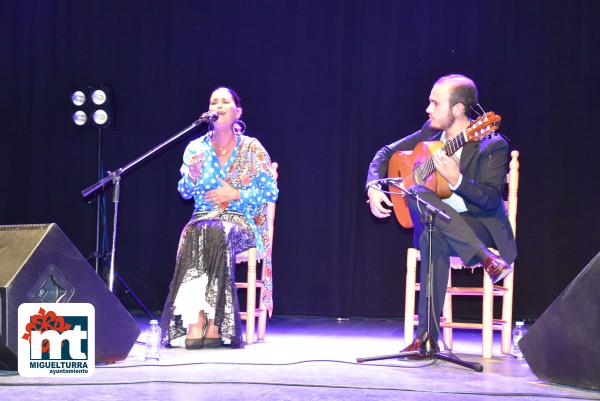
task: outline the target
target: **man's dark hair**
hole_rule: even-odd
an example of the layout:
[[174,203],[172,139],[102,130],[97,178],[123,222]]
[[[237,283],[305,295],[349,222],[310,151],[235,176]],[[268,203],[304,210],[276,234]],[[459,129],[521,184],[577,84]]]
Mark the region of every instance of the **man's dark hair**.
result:
[[473,80],[461,74],[450,74],[439,78],[434,85],[445,83],[452,83],[452,91],[450,97],[450,108],[457,104],[463,104],[465,111],[465,115],[470,118],[472,113],[472,108],[478,104],[478,93],[477,88]]

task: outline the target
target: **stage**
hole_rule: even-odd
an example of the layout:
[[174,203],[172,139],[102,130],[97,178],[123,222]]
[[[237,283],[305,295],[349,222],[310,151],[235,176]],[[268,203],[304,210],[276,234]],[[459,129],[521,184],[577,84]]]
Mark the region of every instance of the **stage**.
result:
[[[355,358],[396,353],[403,347],[402,319],[371,319],[355,318],[348,320],[313,317],[276,317],[268,323],[266,340],[239,350],[224,348],[204,350],[164,349],[159,363],[145,363],[144,358],[144,331],[126,360],[112,365],[97,366],[95,374],[90,378],[68,379],[35,379],[20,377],[16,372],[0,371],[0,399],[4,401],[41,399],[55,397],[65,400],[321,400],[337,399],[352,400],[475,400],[509,398],[514,400],[571,399],[600,400],[600,392],[546,383],[535,377],[525,362],[500,355],[498,334],[494,339],[494,358],[484,361],[480,356],[480,333],[475,331],[455,331],[455,351],[462,359],[481,363],[485,369],[480,373],[442,361],[402,362],[394,359],[358,364]],[[143,327],[146,319],[138,319]]]

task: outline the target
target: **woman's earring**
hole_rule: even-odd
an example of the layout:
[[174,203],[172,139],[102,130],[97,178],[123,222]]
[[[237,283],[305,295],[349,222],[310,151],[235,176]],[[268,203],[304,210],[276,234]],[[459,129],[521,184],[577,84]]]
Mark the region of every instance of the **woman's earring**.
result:
[[240,119],[236,119],[233,124],[233,129],[236,134],[244,134],[246,131],[246,124]]

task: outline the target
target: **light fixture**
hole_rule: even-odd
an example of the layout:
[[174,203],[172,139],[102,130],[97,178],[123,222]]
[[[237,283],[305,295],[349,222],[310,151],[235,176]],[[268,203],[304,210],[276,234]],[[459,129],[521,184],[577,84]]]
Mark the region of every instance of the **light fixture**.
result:
[[92,128],[92,127],[105,129],[110,127],[114,128],[114,102],[111,89],[108,85],[96,85],[98,86],[76,87],[72,88],[70,94],[71,106],[72,110],[71,115],[71,119],[74,125],[81,129]]
[[92,99],[93,103],[97,105],[101,105],[105,103],[107,99],[107,95],[106,94],[103,90],[99,89],[98,89],[92,92]]
[[82,91],[78,90],[71,94],[71,98],[72,102],[75,106],[81,106],[85,103],[86,99],[85,95]]
[[88,117],[87,119],[87,115],[83,110],[79,110],[72,114],[72,120],[75,125],[80,127],[85,125],[87,123]]
[[98,126],[102,126],[107,123],[108,119],[108,115],[103,109],[99,109],[94,112],[93,116],[93,120]]

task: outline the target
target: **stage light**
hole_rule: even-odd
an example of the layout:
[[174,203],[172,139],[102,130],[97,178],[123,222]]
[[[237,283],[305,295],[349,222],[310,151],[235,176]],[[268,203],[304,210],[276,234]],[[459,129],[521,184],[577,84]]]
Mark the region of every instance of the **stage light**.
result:
[[83,110],[79,110],[72,114],[72,120],[76,126],[83,126],[87,123],[88,117],[87,119],[87,115]]
[[104,126],[108,121],[108,115],[105,110],[99,109],[94,112],[93,117],[93,121],[99,126]]
[[95,90],[92,94],[92,99],[93,103],[97,105],[101,105],[105,103],[107,99],[107,97],[106,93],[102,90],[98,89],[99,90]]
[[72,103],[76,106],[81,106],[85,103],[86,99],[86,98],[85,94],[81,91],[79,90],[72,93],[71,96]]
[[103,129],[114,128],[114,101],[111,89],[109,85],[94,85],[96,86],[77,87],[73,87],[70,92],[71,114],[71,119],[75,126],[80,129],[94,128],[101,128]]

